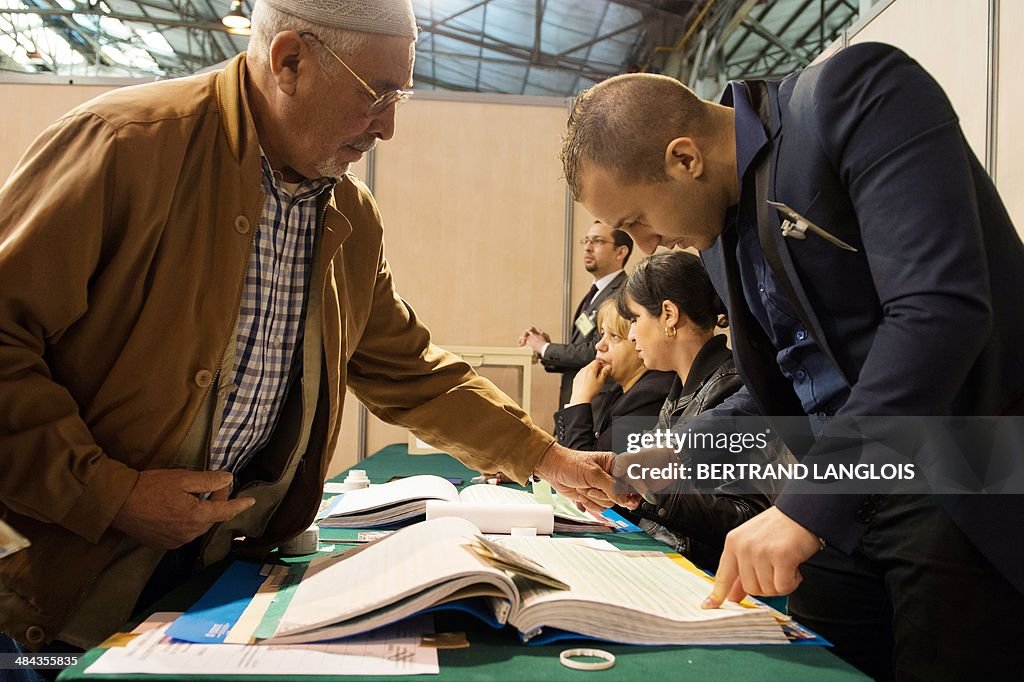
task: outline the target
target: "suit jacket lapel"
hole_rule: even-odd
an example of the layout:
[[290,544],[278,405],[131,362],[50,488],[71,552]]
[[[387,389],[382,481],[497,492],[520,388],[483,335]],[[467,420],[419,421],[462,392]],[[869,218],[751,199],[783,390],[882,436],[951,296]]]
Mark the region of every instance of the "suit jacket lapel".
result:
[[602,303],[614,294],[622,285],[626,278],[626,273],[622,271],[603,289],[596,294],[590,304],[587,311],[588,313],[598,309]]
[[571,332],[570,339],[572,343],[576,343],[584,338],[576,326],[576,320],[585,312],[590,316],[593,311],[597,310],[604,301],[617,292],[625,281],[627,275],[622,271],[605,287],[595,295],[585,310],[582,299],[575,310],[571,319]]

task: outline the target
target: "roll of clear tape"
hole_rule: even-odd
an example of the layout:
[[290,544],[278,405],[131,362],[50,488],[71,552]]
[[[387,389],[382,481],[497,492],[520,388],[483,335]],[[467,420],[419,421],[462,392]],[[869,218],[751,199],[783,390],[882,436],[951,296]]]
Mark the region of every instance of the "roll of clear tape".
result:
[[[616,659],[614,655],[604,650],[588,648],[566,649],[560,653],[560,662],[565,666],[572,669],[588,671],[593,671],[609,669],[614,665]],[[579,657],[585,657],[602,659],[595,661],[585,661],[575,660]]]
[[297,556],[312,554],[317,552],[319,548],[319,530],[316,525],[312,525],[298,535],[279,546],[279,553],[284,555]]

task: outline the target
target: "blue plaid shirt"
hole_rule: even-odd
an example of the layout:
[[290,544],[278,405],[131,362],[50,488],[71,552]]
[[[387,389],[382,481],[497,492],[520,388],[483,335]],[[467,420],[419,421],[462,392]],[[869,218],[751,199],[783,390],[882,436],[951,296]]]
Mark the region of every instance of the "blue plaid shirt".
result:
[[236,356],[231,378],[234,388],[227,398],[220,426],[211,444],[210,469],[237,471],[267,442],[275,427],[286,396],[290,377],[303,337],[303,313],[322,194],[334,186],[331,179],[305,181],[296,188],[294,196],[275,175],[263,156],[262,186],[265,200],[249,261],[236,329]]

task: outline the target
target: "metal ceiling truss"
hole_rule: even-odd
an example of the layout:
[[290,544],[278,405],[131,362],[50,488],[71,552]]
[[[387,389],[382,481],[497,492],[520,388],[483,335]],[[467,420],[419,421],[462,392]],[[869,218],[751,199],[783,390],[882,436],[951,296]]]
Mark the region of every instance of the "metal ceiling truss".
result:
[[[81,54],[87,64],[125,68],[102,53],[104,45],[120,46],[126,43],[149,54],[160,73],[169,77],[191,74],[204,67],[224,60],[237,53],[242,42],[236,44],[219,20],[220,13],[209,0],[167,0],[163,2],[148,0],[133,0],[129,2],[113,0],[104,3],[110,10],[103,9],[99,2],[93,1],[68,10],[52,0],[22,0],[29,7],[19,8],[0,8],[0,16],[37,15],[42,24],[66,40],[70,48]],[[118,20],[134,31],[161,33],[173,48],[173,53],[152,48],[134,34],[128,38],[108,32],[97,23],[80,21],[78,17],[110,18]],[[26,50],[43,52],[41,47],[24,38],[17,40]],[[48,70],[59,72],[72,67],[51,63]],[[131,11],[119,11],[127,5]]]
[[729,80],[741,78],[778,78],[807,65],[848,26],[855,20],[860,8],[849,0],[718,0],[705,0],[702,8],[716,10],[699,17],[680,43],[669,48],[655,48],[648,64],[649,70],[660,71],[684,81],[705,97],[714,95]]
[[[771,52],[772,46],[780,48],[800,66],[805,66],[833,39],[833,35],[826,36],[824,29],[828,21],[840,7],[850,7],[844,0],[836,0],[826,9],[824,0],[804,0],[797,9],[783,24],[777,34],[767,30],[758,19],[748,18],[742,22],[753,33],[765,40],[765,45],[755,56],[742,65],[736,65],[744,77],[781,75],[778,71],[788,60],[783,58],[768,63],[766,59]],[[784,41],[778,35],[784,35],[798,18],[811,8],[811,4],[819,4],[819,20],[808,29],[797,37]],[[805,44],[815,31],[819,33],[819,39],[810,45]],[[766,60],[766,64],[759,69],[757,65],[762,60]],[[732,66],[726,56],[725,63]]]
[[[454,0],[414,0],[420,25],[415,80],[421,86],[455,90],[570,96],[592,83],[632,69],[662,72],[708,91],[738,77],[777,77],[806,65],[857,17],[859,0],[590,0],[573,4],[563,0],[467,0],[461,8]],[[0,9],[0,17],[34,14],[91,64],[120,68],[103,48],[127,43],[146,52],[155,64],[146,75],[184,76],[229,58],[245,47],[245,38],[230,35],[220,21],[231,0],[80,0],[75,9],[65,9],[55,0],[23,0],[26,8]],[[126,39],[107,30],[95,17],[118,19],[135,33]],[[174,52],[149,46],[141,36],[152,31],[159,32]],[[44,52],[25,36],[11,35],[24,50]],[[518,27],[488,25],[510,15],[520,21]],[[55,71],[71,68],[57,63],[51,53],[45,67]],[[434,3],[448,8],[447,14],[435,19]],[[242,4],[245,12],[251,10],[251,0]]]

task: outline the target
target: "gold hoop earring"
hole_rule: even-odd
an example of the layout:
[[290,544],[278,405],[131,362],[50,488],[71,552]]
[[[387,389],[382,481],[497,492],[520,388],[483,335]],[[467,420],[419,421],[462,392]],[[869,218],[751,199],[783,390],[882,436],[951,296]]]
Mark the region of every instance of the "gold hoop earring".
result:
[[677,333],[676,327],[666,326],[664,332],[666,338],[674,338]]

